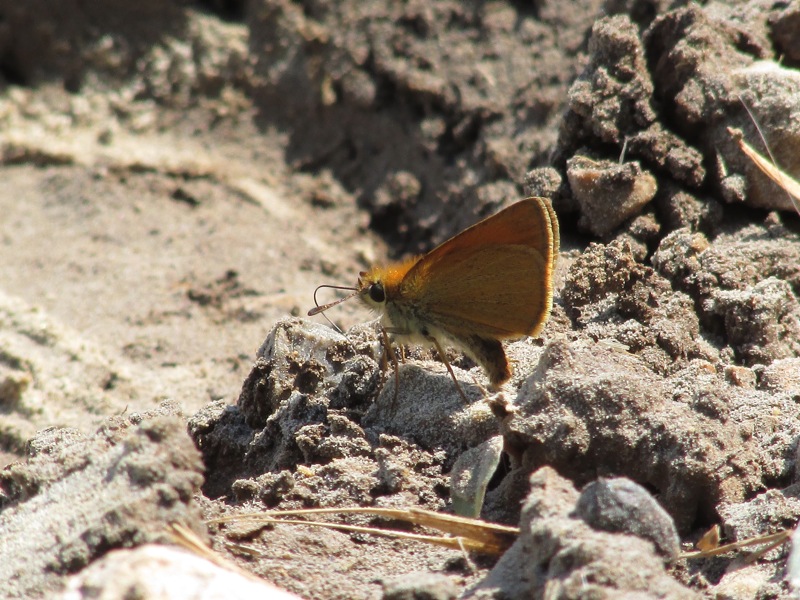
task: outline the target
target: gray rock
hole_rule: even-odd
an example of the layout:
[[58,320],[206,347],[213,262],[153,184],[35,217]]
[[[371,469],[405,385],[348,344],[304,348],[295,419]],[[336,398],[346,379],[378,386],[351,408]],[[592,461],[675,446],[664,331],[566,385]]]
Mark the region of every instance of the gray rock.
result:
[[660,554],[669,560],[674,559],[680,551],[680,540],[671,517],[643,487],[628,479],[622,478],[609,479],[601,478],[586,486],[582,491],[576,507],[576,512],[587,524],[596,529],[605,531],[630,533],[652,542]]

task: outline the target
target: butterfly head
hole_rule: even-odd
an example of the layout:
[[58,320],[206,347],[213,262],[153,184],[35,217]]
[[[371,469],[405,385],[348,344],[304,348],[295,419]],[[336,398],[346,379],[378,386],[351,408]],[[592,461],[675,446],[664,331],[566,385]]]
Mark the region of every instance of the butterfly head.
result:
[[356,286],[357,292],[362,301],[375,311],[384,312],[387,303],[396,303],[404,301],[404,281],[411,268],[419,261],[421,257],[414,257],[405,261],[385,266],[376,266],[366,271],[361,272]]
[[359,278],[356,287],[359,298],[371,308],[376,311],[383,312],[387,298],[386,287],[384,281],[387,270],[380,268],[373,268],[368,271],[363,271],[359,273]]

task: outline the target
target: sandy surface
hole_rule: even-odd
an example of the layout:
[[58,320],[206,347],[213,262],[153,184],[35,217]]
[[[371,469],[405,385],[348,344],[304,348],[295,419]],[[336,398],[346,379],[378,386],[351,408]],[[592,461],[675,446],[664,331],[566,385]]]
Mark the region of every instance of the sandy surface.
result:
[[[756,1],[671,9],[666,3],[503,3],[346,1],[333,4],[279,0],[191,4],[21,1],[0,2],[0,509],[0,577],[7,597],[120,598],[178,570],[195,583],[183,597],[211,594],[194,565],[163,568],[168,558],[145,548],[168,540],[167,524],[181,523],[246,572],[304,598],[385,598],[660,597],[788,598],[787,544],[747,564],[739,553],[706,560],[674,558],[715,523],[728,541],[793,528],[800,516],[800,220],[788,196],[761,177],[739,150],[737,135],[764,152],[755,118],[779,165],[800,173],[800,8]],[[343,337],[307,314],[317,284],[353,285],[358,272],[379,261],[425,250],[526,194],[547,196],[559,214],[562,236],[553,313],[541,338],[508,345],[515,374],[500,395],[484,396],[485,374],[456,352],[449,356],[471,402],[465,405],[438,359],[410,348],[395,402],[393,378],[382,370],[375,329],[360,324]],[[519,540],[500,559],[412,542],[295,526],[206,525],[206,519],[276,508],[409,506],[451,513],[451,471],[489,486],[474,508],[486,519],[521,527]],[[355,301],[328,313],[345,330],[371,319]],[[418,530],[393,521],[350,516],[336,521]]]

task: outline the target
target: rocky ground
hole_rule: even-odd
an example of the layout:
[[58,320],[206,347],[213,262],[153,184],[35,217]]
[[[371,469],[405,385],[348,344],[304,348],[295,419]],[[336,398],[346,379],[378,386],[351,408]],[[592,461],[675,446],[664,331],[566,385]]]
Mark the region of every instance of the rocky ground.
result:
[[[790,598],[787,543],[749,562],[742,551],[705,559],[675,558],[716,523],[730,542],[795,527],[800,514],[800,219],[790,198],[757,171],[739,149],[742,138],[796,176],[800,169],[800,4],[758,1],[705,4],[584,0],[570,3],[233,0],[199,2],[62,2],[1,0],[0,5],[0,468],[0,577],[6,597],[148,597],[173,584],[169,597],[435,598],[622,597]],[[557,210],[562,234],[553,313],[541,337],[508,345],[515,375],[499,394],[485,394],[485,374],[456,352],[449,356],[470,403],[464,403],[437,356],[411,347],[400,369],[397,399],[369,313],[352,301],[327,312],[346,336],[307,314],[317,284],[349,285],[371,264],[429,248],[525,195],[546,196]],[[207,520],[271,509],[371,507],[453,511],[455,506],[522,530],[501,558],[360,533],[287,525],[208,524]],[[165,545],[169,525],[181,524],[242,570],[235,574]],[[360,515],[318,519],[420,532],[406,523]]]

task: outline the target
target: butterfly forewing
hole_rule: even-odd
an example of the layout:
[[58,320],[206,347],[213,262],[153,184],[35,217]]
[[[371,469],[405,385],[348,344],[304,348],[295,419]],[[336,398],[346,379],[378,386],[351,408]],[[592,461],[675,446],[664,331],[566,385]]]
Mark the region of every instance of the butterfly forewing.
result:
[[537,334],[549,313],[552,302],[552,271],[557,255],[557,225],[548,202],[538,198],[530,198],[517,203],[455,236],[426,255],[408,272],[401,287],[408,300],[419,303],[420,313],[432,315],[446,329],[455,335],[468,330],[482,337],[507,338]]

